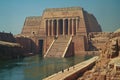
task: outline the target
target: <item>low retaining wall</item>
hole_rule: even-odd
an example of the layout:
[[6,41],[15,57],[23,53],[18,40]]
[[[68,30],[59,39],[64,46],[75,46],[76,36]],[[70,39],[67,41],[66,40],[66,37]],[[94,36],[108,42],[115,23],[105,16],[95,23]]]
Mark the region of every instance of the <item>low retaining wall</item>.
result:
[[96,61],[97,59],[98,61],[98,56],[97,56],[95,57],[94,57],[90,59],[85,61],[73,66],[68,69],[66,69],[63,71],[61,71],[50,76],[42,80],[75,80],[76,79],[84,73],[82,72],[84,72],[89,69],[92,68]]
[[95,64],[95,62],[94,62],[89,65],[83,68],[76,72],[71,75],[70,75],[63,80],[75,80],[79,77],[83,75],[84,72],[92,68]]
[[3,41],[0,41],[0,60],[7,60],[17,58],[22,56],[23,50],[22,46],[16,43],[7,42]]

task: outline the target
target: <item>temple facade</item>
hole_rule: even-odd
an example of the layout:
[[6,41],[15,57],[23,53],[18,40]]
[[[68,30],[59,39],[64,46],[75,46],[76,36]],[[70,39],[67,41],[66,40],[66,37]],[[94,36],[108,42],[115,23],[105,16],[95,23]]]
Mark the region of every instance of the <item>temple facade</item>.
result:
[[[26,44],[31,44],[31,46],[25,46],[31,49],[31,52],[40,53],[44,56],[45,54],[46,56],[48,55],[53,57],[59,54],[62,54],[58,56],[67,56],[75,54],[80,54],[78,53],[83,52],[89,50],[88,39],[88,34],[92,32],[101,32],[102,30],[96,19],[93,14],[91,14],[84,10],[83,8],[79,7],[69,7],[67,8],[49,8],[44,10],[42,16],[31,16],[26,18],[24,24],[23,28],[21,33],[17,38],[19,37],[18,42],[19,40],[19,43],[23,43],[22,41],[23,39],[20,40],[20,38],[27,38],[31,39],[33,41],[28,43],[28,41],[24,39],[24,43]],[[60,49],[62,44],[68,46],[62,47],[65,49],[58,50]],[[50,50],[54,50],[52,51],[57,53],[51,54],[53,52]],[[71,52],[70,50],[72,49],[72,53],[69,52]]]

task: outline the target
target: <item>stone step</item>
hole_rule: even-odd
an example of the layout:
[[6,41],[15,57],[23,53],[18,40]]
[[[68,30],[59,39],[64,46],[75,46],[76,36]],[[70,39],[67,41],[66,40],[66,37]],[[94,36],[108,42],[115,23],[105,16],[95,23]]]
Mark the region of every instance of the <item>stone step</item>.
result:
[[69,37],[61,36],[60,37],[59,36],[53,44],[51,48],[46,56],[47,57],[62,57],[63,54],[65,50],[70,39],[70,35]]

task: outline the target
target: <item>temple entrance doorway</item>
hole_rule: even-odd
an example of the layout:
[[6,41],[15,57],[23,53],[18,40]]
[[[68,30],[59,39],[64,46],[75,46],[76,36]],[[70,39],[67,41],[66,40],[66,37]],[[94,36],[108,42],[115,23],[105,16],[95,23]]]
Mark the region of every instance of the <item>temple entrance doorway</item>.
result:
[[40,56],[42,56],[43,50],[43,40],[41,38],[39,41],[39,52]]

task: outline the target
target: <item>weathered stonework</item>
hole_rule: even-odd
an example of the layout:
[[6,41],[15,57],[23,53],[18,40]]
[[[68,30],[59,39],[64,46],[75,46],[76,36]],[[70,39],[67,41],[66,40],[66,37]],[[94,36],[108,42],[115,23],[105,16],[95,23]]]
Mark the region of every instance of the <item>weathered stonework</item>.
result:
[[[41,49],[39,48],[42,48],[42,55],[44,55],[50,46],[52,42],[56,38],[60,36],[72,36],[72,42],[74,49],[74,53],[79,55],[80,51],[85,51],[89,49],[88,40],[88,34],[91,32],[100,32],[102,31],[101,28],[96,19],[93,15],[85,11],[83,8],[79,7],[69,7],[67,8],[51,8],[45,9],[42,15],[42,16],[35,17],[37,16],[29,17],[28,16],[25,20],[25,22],[23,27],[22,32],[18,37],[25,36],[23,37],[28,37],[30,39],[34,42],[36,46],[33,48],[36,50],[35,52],[39,53]],[[41,45],[40,46],[40,41],[43,44]],[[25,45],[26,43],[23,42]],[[22,42],[22,38],[21,41]]]
[[[119,66],[120,62],[120,31],[119,33],[115,33],[111,32],[113,33],[101,32],[103,33],[91,33],[92,37],[91,38],[97,39],[98,37],[97,43],[92,43],[95,44],[99,44],[101,43],[101,47],[100,45],[96,45],[96,49],[97,47],[98,49],[100,48],[102,49],[98,51],[100,52],[99,58],[96,62],[95,65],[92,70],[86,71],[83,76],[76,80],[88,80],[86,79],[93,80],[120,80],[120,64]],[[99,42],[100,41],[103,40],[102,42],[103,43]],[[106,41],[104,40],[102,39],[106,39]]]
[[23,52],[24,54],[23,48],[20,44],[16,43],[16,39],[14,37],[11,33],[0,32],[0,60],[5,60],[17,58],[22,56],[23,58]]
[[14,38],[13,34],[10,33],[0,32],[0,41],[12,42],[16,42],[15,38]]
[[24,26],[22,30],[22,33],[20,34],[24,34],[26,36],[30,36],[36,34],[38,34],[38,29],[39,31],[41,21],[41,17],[27,17],[25,21]]

